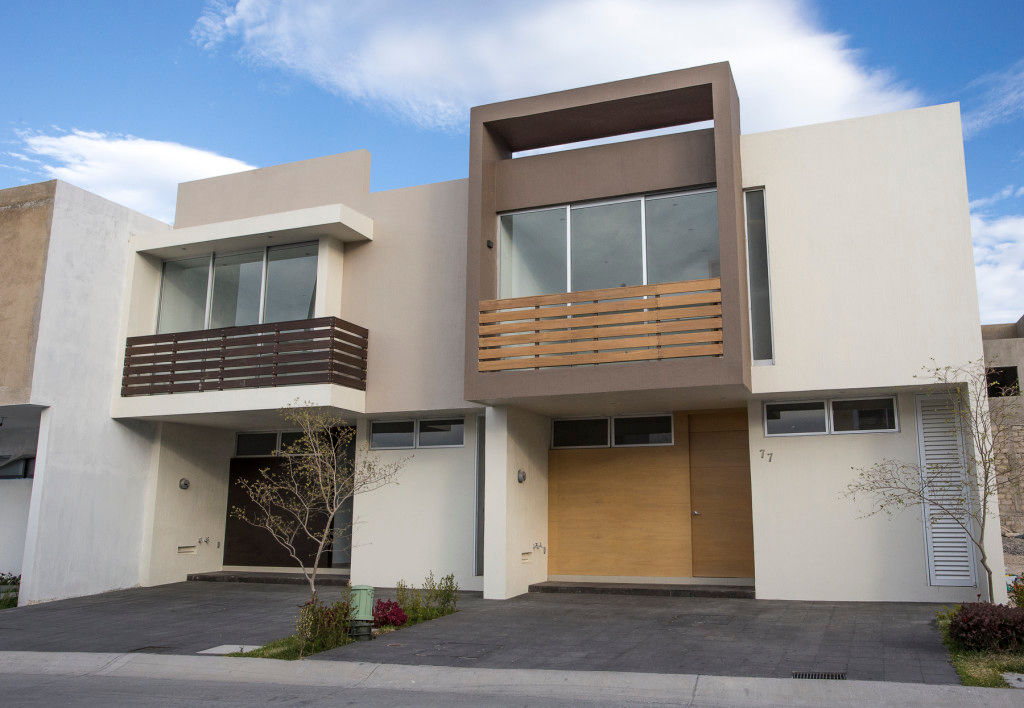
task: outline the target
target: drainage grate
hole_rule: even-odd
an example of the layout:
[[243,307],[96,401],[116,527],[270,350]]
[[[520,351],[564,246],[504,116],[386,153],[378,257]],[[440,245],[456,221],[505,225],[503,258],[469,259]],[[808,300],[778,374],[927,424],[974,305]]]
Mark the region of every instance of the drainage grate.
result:
[[792,672],[792,678],[797,679],[833,680],[846,680],[846,672]]

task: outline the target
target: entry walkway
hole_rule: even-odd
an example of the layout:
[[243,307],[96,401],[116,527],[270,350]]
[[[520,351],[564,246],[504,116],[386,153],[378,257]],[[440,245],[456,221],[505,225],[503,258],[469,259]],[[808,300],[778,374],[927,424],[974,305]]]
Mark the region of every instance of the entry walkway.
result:
[[[937,606],[920,604],[787,602],[734,599],[542,594],[537,592],[502,602],[464,596],[453,615],[318,655],[317,659],[482,668],[551,669],[746,676],[786,678],[803,671],[846,672],[849,679],[952,684],[958,682],[933,622]],[[193,582],[130,590],[0,611],[0,651],[89,652],[191,654],[225,644],[257,645],[291,634],[298,606],[307,598],[303,586],[213,582]],[[338,588],[323,588],[324,600],[335,598]]]

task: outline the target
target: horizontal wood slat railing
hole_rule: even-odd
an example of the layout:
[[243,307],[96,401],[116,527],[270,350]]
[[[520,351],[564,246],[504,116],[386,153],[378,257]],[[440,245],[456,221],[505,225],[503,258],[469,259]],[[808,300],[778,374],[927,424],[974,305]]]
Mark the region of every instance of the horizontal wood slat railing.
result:
[[480,301],[479,311],[478,368],[481,372],[703,356],[722,356],[723,349],[721,295],[721,280],[710,279],[526,297]]
[[365,391],[368,330],[335,317],[323,318],[133,337],[127,338],[121,396],[131,396],[322,383],[333,383]]

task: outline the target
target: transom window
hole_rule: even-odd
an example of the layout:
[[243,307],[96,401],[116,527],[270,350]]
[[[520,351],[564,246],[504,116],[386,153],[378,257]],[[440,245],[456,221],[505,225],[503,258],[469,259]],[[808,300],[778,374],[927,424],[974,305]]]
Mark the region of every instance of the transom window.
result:
[[856,399],[833,399],[777,403],[765,403],[764,408],[764,428],[766,436],[784,436],[884,432],[898,432],[896,398],[892,396]]
[[571,204],[499,215],[499,297],[507,298],[712,278],[719,276],[717,193],[716,188],[681,193],[644,195],[603,202]]
[[674,443],[673,432],[673,422],[671,414],[658,414],[656,415],[624,416],[609,418],[594,418],[553,420],[552,425],[552,449],[671,445]]
[[176,332],[313,318],[315,299],[318,243],[309,243],[270,247],[239,253],[219,253],[165,262],[163,268],[157,329],[158,333]]
[[464,418],[400,420],[379,420],[370,422],[370,449],[399,449],[441,447],[460,447],[464,445]]

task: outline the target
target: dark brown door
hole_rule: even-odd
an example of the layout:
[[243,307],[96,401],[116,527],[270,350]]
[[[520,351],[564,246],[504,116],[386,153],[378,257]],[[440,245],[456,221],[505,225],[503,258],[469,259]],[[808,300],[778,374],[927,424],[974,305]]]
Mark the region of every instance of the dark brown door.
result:
[[694,577],[730,578],[754,578],[751,498],[747,411],[741,409],[694,414],[689,415],[692,554]]
[[[231,459],[229,473],[228,514],[225,533],[224,565],[252,566],[291,567],[298,565],[284,548],[275,541],[268,531],[251,525],[232,516],[231,509],[237,506],[246,509],[252,508],[252,503],[245,491],[237,484],[240,479],[257,480],[261,469],[272,468],[281,465],[281,459],[274,457],[236,458]],[[296,539],[296,548],[305,563],[312,563],[316,545],[303,534]],[[328,549],[321,557],[320,567],[331,567],[331,553]]]

